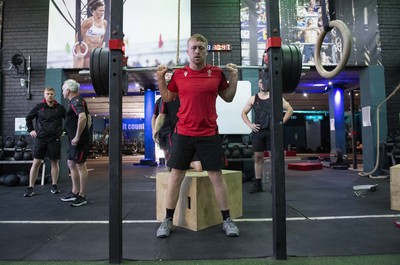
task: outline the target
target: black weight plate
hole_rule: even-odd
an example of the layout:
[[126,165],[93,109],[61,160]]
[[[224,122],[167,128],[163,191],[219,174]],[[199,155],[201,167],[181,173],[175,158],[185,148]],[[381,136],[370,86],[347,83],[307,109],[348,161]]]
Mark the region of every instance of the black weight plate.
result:
[[94,48],[91,54],[90,63],[90,73],[93,87],[97,95],[102,96],[108,96],[109,92],[109,48]]

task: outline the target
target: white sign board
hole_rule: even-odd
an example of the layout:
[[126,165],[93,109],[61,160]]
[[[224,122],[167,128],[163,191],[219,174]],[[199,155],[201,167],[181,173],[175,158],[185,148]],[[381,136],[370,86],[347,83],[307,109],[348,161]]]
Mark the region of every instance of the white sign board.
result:
[[26,122],[25,118],[15,118],[15,135],[25,135],[30,134],[27,131]]
[[[248,81],[239,81],[236,94],[232,102],[228,103],[218,96],[217,101],[217,105],[216,103],[218,117],[217,121],[220,134],[247,134],[252,133],[250,129],[244,122],[241,117],[242,111],[247,101],[251,96],[251,83]],[[249,119],[252,120],[252,112],[249,112],[248,115]]]

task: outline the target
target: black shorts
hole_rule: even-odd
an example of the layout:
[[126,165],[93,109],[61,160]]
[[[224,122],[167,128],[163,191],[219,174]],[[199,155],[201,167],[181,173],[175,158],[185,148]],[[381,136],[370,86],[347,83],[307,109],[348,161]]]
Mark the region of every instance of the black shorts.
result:
[[40,159],[44,159],[45,156],[48,156],[50,160],[59,160],[61,157],[61,143],[60,139],[46,140],[39,138],[36,137],[32,139],[34,143],[33,146],[32,154],[33,158]]
[[251,137],[252,147],[254,152],[262,152],[271,150],[271,146],[270,141],[271,143],[270,129],[268,128],[266,129],[261,129],[260,131],[252,133],[252,139]]
[[[210,171],[217,171],[222,169],[226,164],[226,160],[224,151],[222,147],[222,140],[219,135],[200,137],[196,137],[173,134],[172,137],[171,155],[167,163],[169,167],[181,170],[186,170],[190,168],[190,164],[193,159],[197,159],[201,162],[203,170]],[[194,158],[196,154],[198,158]]]
[[88,142],[84,144],[80,143],[78,145],[74,146],[69,142],[68,159],[69,160],[71,160],[78,164],[80,164],[86,162],[88,154],[89,154],[89,144]]

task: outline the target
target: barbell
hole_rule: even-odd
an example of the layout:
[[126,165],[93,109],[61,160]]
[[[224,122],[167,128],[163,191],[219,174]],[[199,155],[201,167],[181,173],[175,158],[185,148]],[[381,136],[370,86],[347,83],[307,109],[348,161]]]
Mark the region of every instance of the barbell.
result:
[[[151,71],[149,72],[154,72],[158,70],[158,67],[137,67],[133,68],[125,68],[124,71],[129,72],[146,72]],[[268,65],[258,66],[245,66],[237,65],[236,68],[241,69],[249,69],[268,70]],[[183,65],[180,65],[176,66],[170,66],[166,68],[170,70],[180,69],[184,67]],[[82,70],[78,72],[81,75],[90,75],[90,71],[86,70]],[[227,69],[227,65],[223,65],[221,66],[217,66],[222,69]],[[95,65],[90,69],[94,69],[96,72]],[[102,60],[103,59],[97,58],[98,60]],[[101,69],[97,69],[98,72]],[[107,58],[103,58],[104,60]],[[97,55],[100,56],[100,55],[101,54]]]
[[[80,75],[85,75],[90,74],[94,90],[98,96],[109,96],[109,56],[110,52],[108,48],[96,48],[92,50],[90,58],[90,71],[80,71]],[[282,45],[282,58],[283,62],[282,67],[282,81],[283,85],[282,90],[283,93],[293,93],[297,86],[301,77],[302,65],[302,57],[300,49],[295,45]],[[151,86],[155,86],[154,78],[150,78],[146,77],[146,73],[151,72],[156,72],[159,67],[151,67],[129,68],[123,68],[123,75],[121,79],[124,94],[126,94],[128,89],[128,72],[133,72],[140,76],[144,77],[148,80],[152,80]],[[237,65],[237,69],[253,69],[261,71],[263,80],[265,85],[269,85],[268,79],[269,79],[268,69],[266,65],[257,66]],[[185,67],[183,66],[173,66],[168,68],[168,70],[173,70]],[[226,66],[217,66],[222,69],[226,69]]]
[[[129,72],[136,72],[153,71],[157,71],[158,69],[158,67],[141,67],[139,68],[127,68],[126,71]],[[236,68],[239,69],[251,69],[266,70],[268,69],[267,65],[263,66],[245,66],[237,65]],[[185,67],[182,65],[178,65],[180,66],[176,66],[168,67],[168,70],[172,70],[179,69]],[[226,65],[217,66],[222,69],[227,69],[227,67]]]

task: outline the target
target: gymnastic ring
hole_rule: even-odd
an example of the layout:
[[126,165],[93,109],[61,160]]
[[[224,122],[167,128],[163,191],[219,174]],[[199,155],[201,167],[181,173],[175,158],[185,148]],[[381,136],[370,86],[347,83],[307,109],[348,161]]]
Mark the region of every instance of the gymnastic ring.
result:
[[[81,43],[77,42],[73,45],[72,50],[73,56],[80,58],[81,58],[85,57],[88,52],[89,49],[87,44],[83,41]],[[78,44],[83,44],[84,48],[85,46],[85,51],[82,53],[78,54],[75,49]]]
[[318,36],[314,55],[315,61],[315,65],[318,72],[322,77],[329,79],[334,77],[340,73],[343,70],[347,63],[350,55],[351,49],[351,38],[350,31],[345,23],[339,20],[334,20],[329,22],[329,27],[336,27],[341,32],[343,39],[343,50],[341,59],[335,68],[331,71],[326,71],[322,65],[320,53],[323,41],[327,33],[324,29]]

